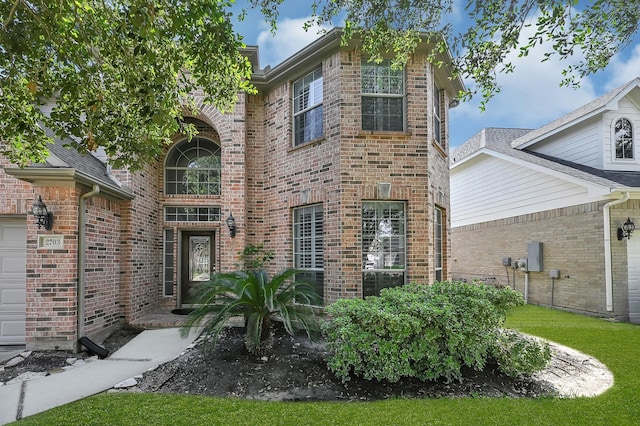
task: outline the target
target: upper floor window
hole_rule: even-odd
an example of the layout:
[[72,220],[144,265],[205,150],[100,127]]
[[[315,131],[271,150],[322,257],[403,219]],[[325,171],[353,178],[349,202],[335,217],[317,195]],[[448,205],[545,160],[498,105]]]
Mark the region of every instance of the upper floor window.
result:
[[634,159],[633,136],[633,130],[631,122],[625,118],[616,120],[614,129],[615,151],[615,159]]
[[433,130],[435,139],[438,144],[443,145],[442,140],[442,107],[441,98],[442,92],[436,83],[434,83],[433,90]]
[[323,136],[323,81],[322,68],[320,66],[300,79],[294,82],[293,86],[294,124],[294,143],[296,146]]
[[404,131],[404,106],[405,92],[404,69],[392,69],[391,60],[385,60],[380,63],[367,62],[363,60],[361,67],[362,120],[362,129],[376,131]]
[[167,155],[165,165],[165,194],[200,195],[220,195],[221,159],[221,150],[219,145],[213,141],[204,137],[194,136],[191,141],[185,140],[176,144]]

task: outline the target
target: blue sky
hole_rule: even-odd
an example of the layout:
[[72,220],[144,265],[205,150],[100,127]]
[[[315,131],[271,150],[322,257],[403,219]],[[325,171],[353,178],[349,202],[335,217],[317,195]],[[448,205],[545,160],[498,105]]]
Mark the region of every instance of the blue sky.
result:
[[[501,90],[488,104],[484,112],[479,110],[479,97],[450,110],[450,139],[452,148],[459,145],[485,127],[537,128],[573,110],[640,75],[640,36],[635,42],[614,58],[606,69],[583,80],[579,89],[560,87],[561,73],[568,63],[555,60],[541,62],[544,52],[544,47],[533,52],[526,58],[512,59],[516,67],[515,73],[499,75],[498,80]],[[260,67],[268,65],[273,67],[310,43],[318,37],[317,29],[303,30],[303,25],[310,13],[312,1],[302,0],[285,0],[281,8],[276,36],[272,35],[269,27],[258,11],[249,10],[244,22],[236,22],[236,31],[243,36],[245,44],[259,46]],[[456,23],[463,23],[464,17],[461,8],[457,8],[449,18],[457,30]],[[248,6],[248,1],[237,0],[234,11]],[[473,82],[465,81],[466,87],[473,87]]]

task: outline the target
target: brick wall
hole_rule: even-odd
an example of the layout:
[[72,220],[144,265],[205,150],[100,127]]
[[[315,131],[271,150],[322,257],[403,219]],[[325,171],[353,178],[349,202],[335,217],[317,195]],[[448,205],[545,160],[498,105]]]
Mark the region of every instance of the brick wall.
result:
[[120,253],[121,246],[118,232],[121,228],[120,217],[120,203],[97,196],[86,199],[86,208],[85,245],[84,249],[85,261],[84,290],[85,312],[84,334],[100,341],[120,325],[120,267],[123,262]]
[[0,215],[26,215],[31,211],[32,203],[38,199],[30,183],[24,182],[6,174],[4,170],[5,167],[16,167],[9,163],[5,157],[0,156],[0,195]]
[[[78,199],[80,192],[74,187],[36,187],[36,192],[41,195],[49,210],[53,213],[53,227],[51,231],[39,229],[33,220],[27,220],[26,315],[27,349],[51,349],[74,350],[77,338],[77,270],[78,216]],[[37,249],[38,235],[62,235],[64,239],[64,249]]]
[[[502,258],[508,256],[514,259],[527,257],[527,242],[543,242],[543,272],[529,272],[528,299],[530,303],[548,306],[552,304],[552,285],[553,287],[553,307],[589,314],[622,318],[629,313],[626,300],[627,284],[626,259],[626,247],[616,239],[615,234],[618,222],[625,220],[628,207],[623,204],[611,210],[611,223],[614,296],[614,312],[607,312],[605,302],[604,251],[604,237],[602,208],[605,202],[596,202],[587,204],[552,210],[452,229],[452,279],[483,280],[500,285],[509,285],[524,294],[524,272],[502,266]],[[549,269],[559,269],[561,278],[552,280],[549,276]]]
[[[407,132],[365,132],[361,131],[360,56],[356,51],[340,51],[323,60],[325,137],[297,147],[292,147],[292,127],[290,81],[263,95],[263,116],[252,106],[261,100],[256,98],[250,102],[252,114],[264,123],[262,128],[249,123],[248,146],[256,150],[264,165],[264,179],[251,173],[248,178],[253,196],[251,208],[264,213],[264,218],[256,233],[277,255],[272,268],[276,270],[292,266],[292,208],[302,205],[300,191],[309,191],[308,204],[322,203],[324,208],[325,300],[329,303],[339,298],[362,296],[361,206],[363,200],[377,200],[377,182],[390,182],[392,186],[390,200],[407,201],[407,253],[408,281],[430,282],[434,279],[433,262],[433,210],[436,204],[444,208],[447,221],[449,173],[447,154],[433,143],[431,91],[434,70],[425,57],[415,56],[407,67]],[[302,75],[310,70],[301,70]]]

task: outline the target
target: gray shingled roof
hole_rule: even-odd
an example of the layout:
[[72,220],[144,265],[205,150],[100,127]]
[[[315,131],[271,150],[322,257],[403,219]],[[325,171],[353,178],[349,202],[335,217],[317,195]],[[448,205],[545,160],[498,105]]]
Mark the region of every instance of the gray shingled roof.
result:
[[492,151],[525,162],[549,169],[586,182],[607,188],[626,187],[640,187],[640,172],[625,172],[605,171],[562,160],[530,151],[513,148],[511,143],[517,138],[522,138],[532,131],[525,129],[485,128],[451,153],[451,164],[454,164],[482,149]]
[[557,130],[574,124],[586,118],[603,111],[617,98],[625,95],[635,88],[640,86],[640,78],[636,78],[575,110],[546,125],[534,130],[525,129],[491,128],[483,129],[452,152],[450,156],[450,166],[483,149],[492,151],[564,174],[606,188],[634,187],[640,189],[640,172],[630,171],[610,171],[597,169],[528,150],[525,147],[534,142]]
[[60,169],[64,168],[76,170],[95,180],[100,183],[120,191],[126,190],[122,188],[122,185],[109,173],[107,165],[92,155],[90,154],[84,155],[79,153],[76,149],[64,146],[64,142],[57,139],[54,143],[47,146],[51,154],[62,161],[65,165],[61,165],[57,162],[50,159],[47,163],[30,165],[30,168],[37,168]]

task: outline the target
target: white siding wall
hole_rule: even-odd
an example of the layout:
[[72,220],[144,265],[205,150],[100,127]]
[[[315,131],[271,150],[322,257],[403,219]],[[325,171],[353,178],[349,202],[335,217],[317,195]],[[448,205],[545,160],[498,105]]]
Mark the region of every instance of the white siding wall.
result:
[[558,158],[587,166],[601,169],[603,165],[602,146],[602,133],[600,129],[601,122],[597,119],[593,119],[575,126],[568,131],[563,132],[529,148],[530,150]]
[[455,227],[478,223],[530,213],[586,203],[594,200],[588,198],[586,188],[577,185],[540,172],[534,171],[508,161],[485,155],[481,155],[467,163],[454,168],[451,172],[451,226]]
[[[609,111],[604,114],[601,122],[603,138],[603,142],[604,170],[613,170],[640,171],[640,111],[632,102],[624,97],[619,103],[617,111]],[[634,160],[615,160],[615,148],[613,144],[613,129],[616,121],[621,118],[626,118],[630,120],[633,126],[634,138]]]

